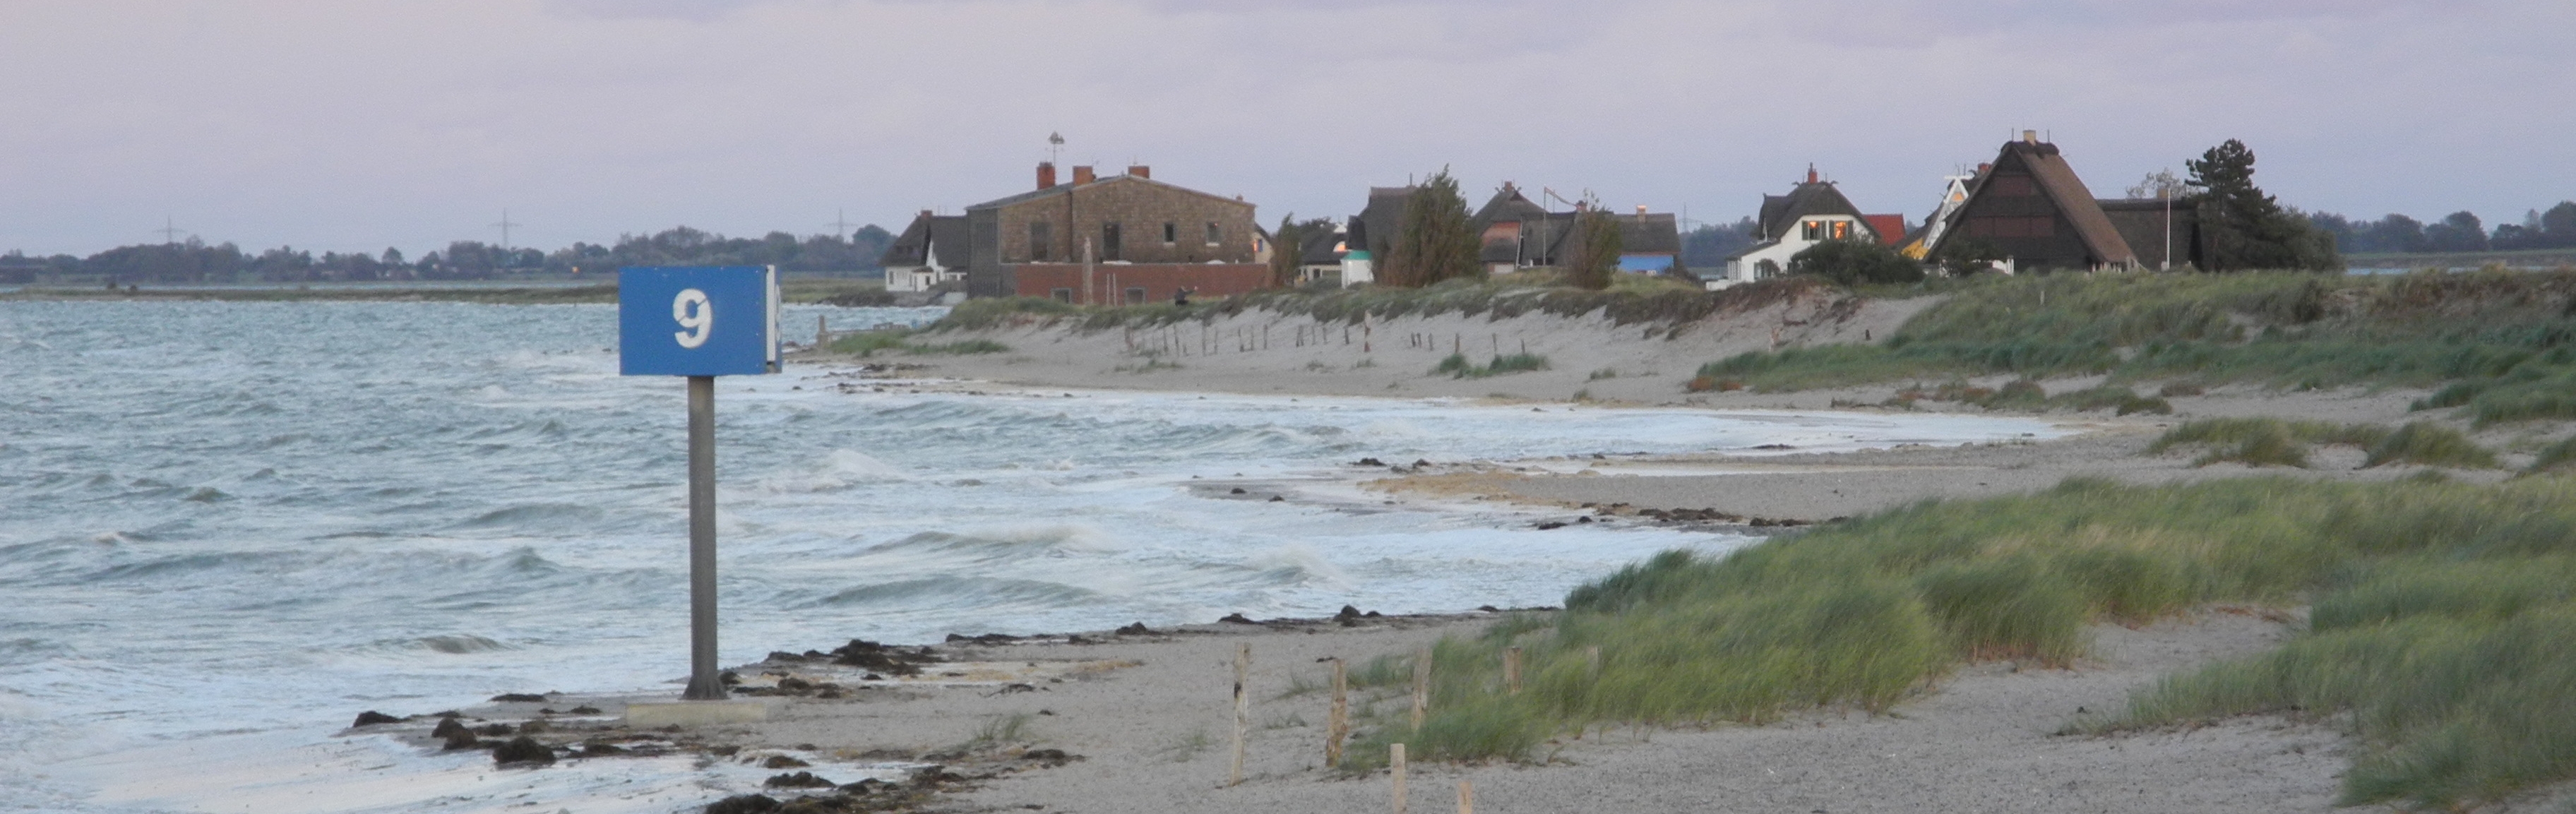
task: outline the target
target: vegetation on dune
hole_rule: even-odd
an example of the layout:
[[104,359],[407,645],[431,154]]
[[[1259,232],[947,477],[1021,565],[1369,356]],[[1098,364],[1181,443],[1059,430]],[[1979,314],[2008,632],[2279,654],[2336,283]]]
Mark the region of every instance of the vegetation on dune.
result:
[[[1760,724],[1805,707],[1887,710],[1969,660],[2005,658],[2060,665],[2084,653],[2091,622],[2142,623],[2209,603],[2314,604],[2312,628],[2281,650],[2178,676],[2140,694],[2125,714],[2077,722],[2091,730],[2158,726],[2253,712],[2287,713],[2337,722],[2358,734],[2362,747],[2345,782],[2346,802],[2406,801],[2436,807],[2472,804],[2576,775],[2576,652],[2565,647],[2576,628],[2576,479],[2533,477],[2490,486],[2430,481],[2360,484],[2264,478],[2142,488],[2080,478],[2038,495],[1922,504],[1754,546],[1720,558],[1669,551],[1572,592],[1564,612],[1508,618],[1479,638],[1443,640],[1434,651],[1431,715],[1418,731],[1402,717],[1401,703],[1364,707],[1382,714],[1355,754],[1364,768],[1384,742],[1406,742],[1412,755],[1452,759],[1527,758],[1549,739],[1609,725]],[[1357,671],[1355,684],[1391,688],[1409,680],[1400,660],[1382,659]],[[1525,689],[1513,695],[1502,686],[1501,650],[1521,647]],[[2205,430],[2211,440],[2244,434]]]
[[901,329],[886,329],[852,333],[834,338],[828,347],[829,352],[868,357],[882,351],[901,351],[915,355],[960,354],[980,354],[1007,352],[1011,349],[1004,344],[987,339],[974,339],[940,343],[915,342],[915,332]]
[[1745,354],[1705,364],[1699,374],[1765,391],[2000,374],[2040,377],[2108,374],[2114,382],[2187,377],[2198,383],[2251,382],[2301,389],[2347,385],[2450,387],[2426,400],[2424,408],[2463,407],[2482,423],[2575,416],[2576,350],[2576,270],[2537,273],[2494,270],[2467,274],[2424,273],[2371,278],[2285,273],[2214,275],[2120,274],[1974,278],[1954,286],[1954,295],[1919,314],[1880,345],[1827,346]]
[[1525,352],[1505,355],[1495,355],[1487,365],[1476,365],[1461,353],[1455,353],[1445,358],[1431,371],[1433,375],[1447,374],[1455,378],[1483,378],[1498,375],[1549,369],[1546,357]]
[[2502,465],[2493,451],[2481,446],[2456,429],[2420,420],[2395,429],[2375,424],[2351,424],[2263,417],[2195,419],[2167,431],[2146,448],[2147,454],[2159,454],[2177,447],[2204,447],[2208,451],[2193,463],[2196,467],[2221,462],[2236,462],[2254,466],[2308,467],[2307,451],[2313,445],[2340,445],[2356,447],[2366,452],[2364,467],[2407,464],[2460,468],[2494,468]]
[[1211,321],[1255,311],[1357,326],[1367,321],[1454,313],[1497,320],[1532,314],[1578,317],[1597,314],[1617,325],[1643,324],[1678,325],[1725,313],[1737,313],[1807,298],[1843,296],[1847,293],[1818,279],[1796,278],[1773,280],[1709,292],[1666,278],[1619,273],[1606,290],[1592,291],[1565,287],[1549,274],[1527,274],[1487,279],[1455,279],[1419,288],[1376,287],[1312,289],[1269,289],[1217,300],[1082,308],[1048,298],[978,298],[956,306],[932,330],[983,330],[1023,323],[1061,324],[1071,320],[1087,331]]
[[1996,388],[1976,387],[1961,380],[1927,388],[1918,384],[1901,390],[1882,405],[1909,409],[1924,401],[1964,403],[1990,409],[2045,410],[2063,409],[2081,412],[2112,410],[2120,416],[2141,413],[2170,414],[2173,408],[2164,398],[2142,396],[2127,387],[2104,385],[2052,395],[2039,383],[2025,379],[2008,382]]

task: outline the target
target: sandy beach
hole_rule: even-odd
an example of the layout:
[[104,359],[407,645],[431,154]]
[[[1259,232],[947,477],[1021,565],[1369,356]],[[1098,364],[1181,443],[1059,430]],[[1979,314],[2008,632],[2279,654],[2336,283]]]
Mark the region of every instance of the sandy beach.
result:
[[[532,736],[573,762],[623,759],[580,744],[642,744],[641,753],[692,753],[813,786],[760,789],[767,796],[815,810],[1143,812],[1388,811],[1389,774],[1352,775],[1323,765],[1329,662],[1407,654],[1444,636],[1474,636],[1500,614],[1464,609],[1452,616],[1214,622],[1176,628],[949,641],[910,677],[835,662],[835,642],[779,643],[816,649],[735,668],[745,690],[772,703],[768,722],[640,732],[616,722],[625,697],[568,695],[461,711],[475,725],[554,719]],[[1829,708],[1766,725],[1560,733],[1525,763],[1413,764],[1408,777],[1411,811],[1449,811],[1465,781],[1480,811],[1958,811],[2253,812],[2330,810],[2353,745],[2334,727],[2258,715],[2195,728],[2098,737],[2060,734],[2071,722],[2121,706],[2130,692],[2178,669],[2270,649],[2301,627],[2300,610],[2221,605],[2141,627],[2094,626],[2090,653],[2065,670],[2006,662],[1975,663],[1926,686],[1885,716]],[[1544,411],[1660,404],[1726,410],[1882,410],[1894,386],[1775,393],[1684,393],[1681,384],[1701,360],[1781,344],[1862,341],[1891,329],[1923,303],[1824,304],[1786,304],[1656,337],[1647,327],[1533,315],[1497,323],[1452,315],[1375,323],[1362,365],[1331,330],[1253,315],[1175,329],[1159,348],[1202,328],[1240,350],[1138,354],[1127,331],[1077,332],[1033,323],[964,336],[1007,343],[1011,352],[972,356],[804,357],[843,387],[1026,393],[1058,388],[1465,398]],[[1615,455],[1516,461],[1389,461],[1332,484],[1254,484],[1286,500],[1331,503],[1356,492],[1407,502],[1515,507],[1535,522],[1694,523],[1774,533],[1925,500],[2028,493],[2082,475],[2142,484],[2262,475],[2377,480],[2409,476],[2417,467],[2363,468],[2360,450],[2321,447],[2310,469],[2193,466],[2189,453],[2144,454],[2162,430],[2195,417],[2269,415],[2390,424],[2425,417],[2407,410],[2421,392],[2344,390],[2291,393],[2234,386],[2171,399],[2172,415],[2043,414],[2062,438],[1837,452],[1766,449],[1733,454]],[[1552,360],[1548,371],[1475,380],[1425,375],[1440,351],[1405,344],[1481,331],[1510,353],[1523,341]],[[1230,786],[1233,658],[1246,646],[1252,655],[1243,783]],[[2564,428],[2482,434],[2481,440],[2512,451]],[[1354,707],[1405,705],[1399,687],[1355,690]],[[383,727],[426,744],[433,717]],[[537,714],[575,704],[601,710],[587,719]],[[2043,382],[2051,392],[2094,386],[2098,379]],[[2505,472],[2451,472],[2452,478],[2499,479]]]

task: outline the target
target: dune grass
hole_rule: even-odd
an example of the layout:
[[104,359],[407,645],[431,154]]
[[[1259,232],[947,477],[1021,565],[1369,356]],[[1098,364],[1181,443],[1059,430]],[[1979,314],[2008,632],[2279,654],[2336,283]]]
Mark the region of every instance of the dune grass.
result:
[[1818,280],[1802,278],[1771,280],[1710,292],[1665,279],[1620,274],[1611,289],[1599,291],[1562,287],[1552,276],[1517,274],[1487,279],[1457,279],[1418,289],[1383,287],[1266,289],[1241,295],[1177,305],[1166,302],[1109,306],[1077,306],[1047,298],[1016,297],[970,299],[931,327],[935,330],[982,330],[1023,321],[1056,322],[1071,320],[1085,330],[1162,326],[1187,321],[1207,321],[1255,310],[1331,323],[1358,324],[1368,320],[1455,313],[1497,320],[1538,313],[1570,317],[1597,315],[1619,325],[1651,323],[1669,325],[1693,322],[1715,314],[1745,311],[1809,296],[1848,296],[1852,294]]
[[1490,362],[1484,365],[1475,365],[1461,353],[1454,353],[1444,359],[1430,372],[1434,375],[1447,374],[1455,378],[1482,378],[1513,373],[1545,370],[1550,367],[1545,356],[1526,353],[1520,353],[1494,356]]
[[2147,446],[2146,454],[2160,454],[2177,447],[2205,447],[2208,451],[2193,463],[2194,467],[2233,461],[2251,466],[2308,467],[2307,451],[2311,445],[2348,445],[2366,450],[2365,468],[2395,464],[2412,464],[2456,468],[2496,468],[2502,465],[2494,452],[2479,445],[2456,429],[2426,421],[2411,422],[2394,430],[2377,424],[2351,424],[2266,417],[2195,419],[2169,430]]
[[2424,408],[2461,407],[2481,423],[2576,417],[2576,271],[2518,272],[2495,270],[2466,274],[2424,273],[2374,277],[2339,277],[2300,273],[2204,274],[2071,274],[1974,280],[1953,286],[1949,298],[1917,315],[1881,344],[1787,349],[1710,361],[1699,373],[1769,391],[2005,374],[2034,378],[2108,374],[2115,383],[2188,377],[2196,388],[2215,383],[2250,382],[2285,388],[2318,388],[2348,385],[2450,387],[2425,400]]
[[832,352],[868,357],[882,351],[901,351],[916,355],[965,354],[980,354],[1006,352],[1011,349],[1006,345],[989,339],[962,340],[943,343],[928,343],[912,341],[919,335],[915,332],[899,328],[856,332],[834,338],[826,348]]
[[[1720,558],[1670,551],[1573,591],[1564,612],[1436,647],[1432,716],[1415,732],[1395,705],[1363,743],[1406,742],[1412,754],[1451,759],[1526,758],[1550,739],[1607,725],[1761,724],[1806,707],[1887,711],[1967,661],[1997,658],[2058,665],[2084,654],[2092,622],[2142,623],[2214,602],[2315,606],[2312,628],[2282,650],[2172,678],[2098,729],[2154,726],[2249,712],[2288,712],[2346,723],[2362,744],[2344,790],[2348,802],[2408,801],[2431,806],[2465,805],[2576,774],[2576,647],[2576,507],[2576,479],[2535,476],[2487,486],[2444,482],[2324,483],[2274,477],[2147,487],[2078,478],[2039,495],[1926,503],[1760,544]],[[1516,696],[1501,690],[1499,652],[1523,647],[1525,690]],[[1375,669],[1400,684],[1397,663]]]

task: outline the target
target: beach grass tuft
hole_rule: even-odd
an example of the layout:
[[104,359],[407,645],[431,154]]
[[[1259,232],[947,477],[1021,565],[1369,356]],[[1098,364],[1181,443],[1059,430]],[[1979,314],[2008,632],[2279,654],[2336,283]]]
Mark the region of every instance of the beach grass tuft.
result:
[[2497,468],[2501,464],[2493,452],[2478,445],[2458,430],[2429,422],[2418,421],[2406,424],[2369,447],[2365,467],[2404,463],[2460,468]]
[[[1805,707],[1887,711],[1968,661],[2004,658],[2060,665],[2084,653],[2089,623],[2140,624],[2214,603],[2314,607],[2308,626],[2282,649],[2181,674],[2139,692],[2125,712],[2070,723],[2071,730],[2110,731],[2271,712],[2344,722],[2362,737],[2343,786],[2346,803],[2401,801],[2433,809],[2475,805],[2535,786],[2576,779],[2576,648],[2576,516],[2576,478],[2534,477],[2481,485],[2428,477],[2359,484],[2261,477],[2147,487],[2079,477],[2038,494],[1967,501],[1930,501],[1715,556],[1667,551],[1572,591],[1561,613],[1511,621],[1503,632],[1446,639],[1435,648],[1431,716],[1417,731],[1393,704],[1364,743],[1405,742],[1413,754],[1460,760],[1524,758],[1547,738],[1606,725],[1763,724]],[[2194,427],[2190,443],[2302,437],[2299,424]],[[1511,695],[1500,682],[1501,648],[1522,647],[1525,689]],[[2303,437],[2360,441],[2368,430],[2316,424]],[[1371,663],[1390,686],[1408,681],[1399,658]]]
[[2107,374],[2113,381],[2189,378],[2175,396],[2225,382],[2248,382],[2295,390],[2354,385],[2442,388],[2417,404],[2421,409],[2460,408],[2481,424],[2576,417],[2576,269],[2541,272],[2489,270],[2473,273],[2338,277],[2290,272],[2231,274],[2068,274],[1968,280],[1944,286],[1945,300],[1921,311],[1881,344],[1802,347],[1734,356],[1702,366],[1701,375],[1745,380],[1756,390],[1773,391],[2006,374],[2035,378]]

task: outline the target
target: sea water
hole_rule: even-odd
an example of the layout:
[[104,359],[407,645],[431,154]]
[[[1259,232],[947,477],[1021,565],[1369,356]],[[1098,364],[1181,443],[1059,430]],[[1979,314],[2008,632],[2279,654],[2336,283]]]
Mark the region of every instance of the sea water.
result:
[[[0,302],[0,809],[99,811],[499,810],[676,811],[759,781],[680,761],[583,761],[585,768],[503,775],[481,760],[338,733],[360,709],[406,714],[463,706],[500,692],[675,690],[687,661],[684,391],[678,379],[616,375],[614,307],[402,303]],[[898,386],[794,364],[785,375],[721,378],[717,396],[723,663],[865,639],[915,644],[953,633],[1036,633],[1332,613],[1346,604],[1395,614],[1555,604],[1574,586],[1664,548],[1729,549],[1750,538],[1698,530],[1596,525],[1537,531],[1526,511],[1402,502],[1348,487],[1362,456],[1399,464],[1567,456],[1964,443],[2059,434],[2041,421],[1996,418],[1491,405],[1457,401]],[[788,308],[788,325],[922,323],[938,310]]]

